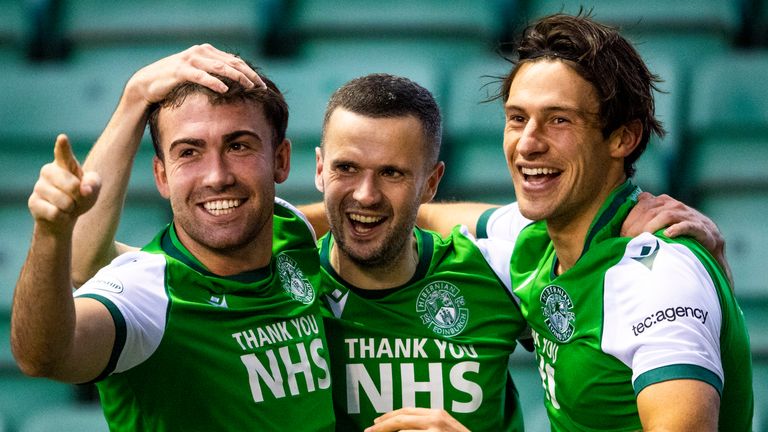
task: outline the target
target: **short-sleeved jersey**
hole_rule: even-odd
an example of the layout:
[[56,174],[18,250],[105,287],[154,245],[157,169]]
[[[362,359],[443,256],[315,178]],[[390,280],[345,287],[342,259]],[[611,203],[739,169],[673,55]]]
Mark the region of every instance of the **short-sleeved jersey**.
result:
[[115,322],[117,335],[109,365],[97,382],[106,418],[112,430],[193,431],[231,430],[304,430],[309,431],[334,430],[328,350],[319,299],[315,289],[319,286],[320,270],[314,235],[294,209],[279,201],[275,205],[274,230],[295,233],[277,240],[269,266],[226,278],[211,274],[179,241],[172,224],[140,251],[120,256],[76,292],[76,296],[97,299],[107,307]]
[[[557,258],[544,221],[530,224],[518,232],[510,267],[514,291],[520,299],[522,311],[532,329],[536,355],[542,377],[548,414],[554,430],[635,430],[641,428],[635,397],[647,386],[667,380],[692,379],[710,383],[720,394],[720,430],[750,431],[753,406],[750,350],[748,336],[742,315],[722,270],[708,252],[692,239],[669,239],[660,234],[645,233],[635,238],[619,237],[620,226],[635,203],[639,189],[627,181],[612,193],[592,223],[580,258],[573,267],[557,276]],[[507,239],[504,228],[490,226],[486,232],[497,232]],[[506,225],[502,216],[488,219],[493,224]]]
[[360,430],[372,425],[375,418],[391,410],[410,406],[444,409],[473,431],[501,431],[522,430],[522,420],[516,390],[508,374],[508,359],[526,325],[514,297],[499,277],[508,278],[508,260],[504,265],[504,273],[495,273],[470,235],[457,228],[447,238],[416,228],[414,232],[419,250],[418,267],[412,279],[401,287],[378,291],[361,289],[348,285],[331,267],[329,259],[332,237],[327,235],[321,239],[321,264],[331,284],[326,299],[334,317],[327,320],[332,362],[332,373],[338,430],[349,431]]

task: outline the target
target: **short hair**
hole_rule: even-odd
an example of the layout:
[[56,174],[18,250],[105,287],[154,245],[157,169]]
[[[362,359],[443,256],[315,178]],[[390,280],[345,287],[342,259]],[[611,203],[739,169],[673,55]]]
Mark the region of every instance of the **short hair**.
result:
[[618,29],[595,22],[588,14],[580,12],[575,16],[564,14],[554,14],[538,20],[523,31],[520,41],[516,43],[517,58],[511,71],[504,80],[500,95],[505,102],[508,98],[511,84],[522,64],[543,60],[560,60],[570,67],[596,89],[600,102],[599,116],[604,137],[608,136],[619,127],[635,120],[642,124],[642,134],[638,147],[624,160],[624,172],[630,178],[635,172],[634,164],[645,150],[652,134],[663,137],[665,133],[660,121],[655,117],[654,91],[661,80],[651,72],[631,43],[619,34]]
[[152,105],[149,110],[149,129],[156,155],[163,160],[158,124],[158,116],[161,108],[171,108],[181,106],[189,95],[196,94],[207,95],[210,105],[217,105],[243,103],[261,104],[265,117],[272,129],[272,143],[273,149],[285,139],[288,120],[288,106],[283,95],[274,83],[262,73],[258,72],[261,79],[266,84],[266,88],[260,87],[246,88],[241,83],[219,75],[213,74],[229,88],[225,93],[218,93],[202,85],[191,82],[185,82],[178,85],[161,101]]
[[440,110],[432,94],[426,89],[408,78],[386,74],[370,74],[349,81],[333,93],[327,105],[323,123],[323,138],[325,137],[326,129],[329,119],[336,108],[340,107],[358,114],[375,118],[388,118],[412,115],[421,123],[425,140],[427,144],[426,161],[430,166],[436,163],[439,157],[440,148],[442,137],[442,123]]

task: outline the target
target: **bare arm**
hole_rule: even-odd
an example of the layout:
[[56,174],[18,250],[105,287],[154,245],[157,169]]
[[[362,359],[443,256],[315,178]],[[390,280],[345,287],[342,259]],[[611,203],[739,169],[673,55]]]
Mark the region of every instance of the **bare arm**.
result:
[[43,376],[69,382],[84,382],[96,377],[107,364],[115,338],[115,326],[106,308],[98,302],[90,299],[74,300],[70,281],[70,263],[72,230],[77,217],[93,205],[99,190],[99,178],[91,172],[84,175],[73,155],[68,140],[62,135],[56,139],[54,162],[43,167],[28,204],[35,222],[30,250],[15,290],[11,326],[11,342],[13,353],[22,371],[32,376]]
[[630,213],[622,226],[621,235],[625,236],[634,237],[643,232],[655,232],[666,227],[664,234],[671,238],[687,235],[692,237],[708,250],[723,268],[733,287],[732,273],[725,256],[725,240],[714,222],[702,213],[667,195],[654,196],[645,192],[638,197],[638,203]]
[[374,425],[365,429],[365,432],[394,432],[404,430],[415,430],[449,432],[469,432],[469,430],[447,412],[441,409],[413,408],[402,408],[397,410],[389,412],[376,419]]
[[256,73],[243,61],[233,55],[220,51],[209,45],[198,45],[149,65],[136,72],[127,83],[116,110],[104,131],[91,150],[84,164],[84,170],[98,173],[103,181],[100,198],[92,210],[82,216],[75,226],[73,238],[74,245],[72,275],[73,283],[78,287],[118,255],[136,248],[114,241],[126,193],[133,162],[146,126],[148,110],[151,104],[160,101],[178,84],[188,81],[195,82],[220,92],[228,90],[223,82],[210,73],[214,73],[240,82],[247,86],[264,85]]
[[493,204],[470,202],[458,202],[456,203],[429,203],[421,205],[418,214],[417,221],[417,225],[423,228],[438,232],[443,235],[448,235],[456,225],[466,225],[472,234],[476,236],[476,231],[477,223],[481,215],[487,210],[498,206]]
[[329,223],[325,211],[324,203],[319,202],[316,203],[297,206],[298,210],[302,212],[312,226],[317,236],[320,237],[327,233],[330,229]]
[[651,385],[641,391],[638,396],[637,401],[639,414],[644,431],[689,431],[693,432],[716,431],[718,427],[718,417],[720,401],[717,391],[710,385],[702,381],[692,380],[672,380]]

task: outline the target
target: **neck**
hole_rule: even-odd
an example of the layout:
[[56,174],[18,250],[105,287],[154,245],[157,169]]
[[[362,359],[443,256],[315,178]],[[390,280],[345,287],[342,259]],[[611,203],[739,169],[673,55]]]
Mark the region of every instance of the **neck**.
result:
[[356,262],[350,258],[339,249],[335,243],[331,244],[330,257],[331,265],[338,275],[347,282],[359,288],[369,290],[380,290],[398,287],[408,282],[415,274],[419,259],[416,240],[411,235],[402,252],[398,256],[397,260],[383,265],[373,266]]
[[603,189],[581,212],[558,218],[554,218],[546,220],[548,234],[553,243],[558,262],[557,274],[561,274],[574,266],[582,254],[590,228],[595,219],[608,198],[627,178],[622,177],[621,181],[613,182],[613,186]]
[[178,238],[182,245],[210,272],[219,276],[230,276],[265,267],[270,263],[272,255],[272,227],[271,222],[255,238],[244,245],[225,249],[219,249],[211,248],[193,241],[177,231]]

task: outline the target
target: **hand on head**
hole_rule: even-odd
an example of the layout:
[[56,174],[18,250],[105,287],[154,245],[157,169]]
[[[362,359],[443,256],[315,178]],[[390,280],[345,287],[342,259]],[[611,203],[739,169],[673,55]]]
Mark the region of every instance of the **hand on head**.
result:
[[229,78],[240,83],[248,89],[255,86],[265,87],[264,83],[256,72],[242,59],[232,54],[221,51],[209,44],[202,44],[193,46],[181,52],[162,59],[139,70],[133,75],[126,86],[126,93],[139,98],[148,105],[163,100],[172,89],[183,82],[193,82],[207,87],[216,92],[223,93],[227,91],[227,86],[213,74]]

